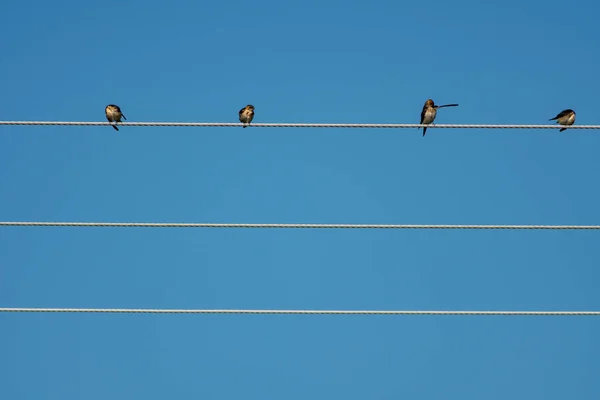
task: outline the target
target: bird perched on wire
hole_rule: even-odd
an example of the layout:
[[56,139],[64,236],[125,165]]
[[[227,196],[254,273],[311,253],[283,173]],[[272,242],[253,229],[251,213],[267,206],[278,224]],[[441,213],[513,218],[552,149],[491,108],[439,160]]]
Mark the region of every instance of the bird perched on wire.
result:
[[119,130],[115,123],[121,122],[121,118],[125,119],[126,121],[126,118],[121,111],[120,107],[116,105],[112,104],[110,104],[106,106],[105,110],[105,114],[108,121],[112,123],[114,122],[115,124],[112,125],[113,128],[118,131]]
[[239,112],[239,118],[240,122],[244,124],[243,128],[246,128],[252,121],[254,117],[254,113],[255,107],[252,105],[247,105],[246,107],[242,108]]
[[[573,125],[575,121],[576,117],[576,112],[570,109],[566,109],[566,110],[561,111],[557,116],[551,119],[550,120],[550,121],[555,120],[557,120],[557,123],[561,125]],[[567,129],[568,128],[561,128],[559,132],[561,132]]]
[[[458,104],[436,105],[432,99],[428,99],[425,103],[422,110],[420,124],[431,124],[435,120],[437,113],[438,108],[458,106]],[[427,127],[423,127],[423,138],[426,133]]]

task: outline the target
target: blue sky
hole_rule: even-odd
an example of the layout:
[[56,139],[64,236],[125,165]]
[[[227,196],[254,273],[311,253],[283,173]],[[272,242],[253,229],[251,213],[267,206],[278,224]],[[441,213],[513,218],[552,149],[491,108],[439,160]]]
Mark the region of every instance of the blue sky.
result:
[[[577,111],[577,124],[598,124],[595,100],[600,91],[597,19],[599,4],[591,0],[559,1],[351,2],[346,1],[262,2],[125,1],[120,3],[33,0],[4,4],[0,29],[0,120],[103,121],[105,104],[119,104],[129,121],[236,122],[238,109],[250,103],[256,106],[256,122],[417,123],[425,99],[461,105],[439,111],[437,123],[543,124],[566,107]],[[598,131],[429,129],[425,138],[415,129],[146,128],[0,126],[0,220],[146,222],[482,224],[600,224],[597,150],[600,143]],[[211,399],[399,399],[598,398],[600,320],[594,317],[472,317],[0,314],[0,399],[206,398]],[[600,310],[598,234],[594,232],[502,231],[238,230],[0,228],[0,307],[18,307],[459,310]]]

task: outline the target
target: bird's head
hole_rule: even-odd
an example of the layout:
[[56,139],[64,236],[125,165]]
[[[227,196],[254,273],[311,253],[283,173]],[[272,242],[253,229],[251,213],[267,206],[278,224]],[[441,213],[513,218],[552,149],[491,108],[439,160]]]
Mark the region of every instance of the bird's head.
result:
[[428,99],[425,103],[425,106],[428,107],[434,107],[435,105],[434,106],[434,101],[432,99]]

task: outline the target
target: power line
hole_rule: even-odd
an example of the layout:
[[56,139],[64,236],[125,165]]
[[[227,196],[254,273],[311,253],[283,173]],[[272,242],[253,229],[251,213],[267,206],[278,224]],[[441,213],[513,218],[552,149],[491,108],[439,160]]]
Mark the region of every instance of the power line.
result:
[[259,314],[282,315],[295,315],[299,314],[306,315],[433,315],[490,316],[600,316],[600,311],[399,311],[361,310],[254,310],[232,309],[106,309],[84,308],[0,308],[0,312],[57,313],[122,313],[145,314]]
[[256,228],[287,229],[439,229],[486,230],[600,230],[600,225],[426,225],[394,224],[306,224],[282,223],[278,224],[272,223],[178,223],[152,223],[130,222],[20,222],[0,221],[0,226],[11,227],[108,227],[131,228]]
[[[415,129],[421,127],[448,129],[559,129],[563,127],[557,124],[551,125],[501,125],[479,124],[434,124],[430,125],[418,124],[357,124],[335,123],[252,123],[248,127],[277,128],[400,128]],[[118,126],[174,127],[241,127],[242,123],[199,122],[122,122]],[[0,121],[0,125],[42,125],[65,126],[110,126],[109,122],[86,122],[64,121]],[[600,129],[600,125],[573,125],[566,128],[569,129]]]

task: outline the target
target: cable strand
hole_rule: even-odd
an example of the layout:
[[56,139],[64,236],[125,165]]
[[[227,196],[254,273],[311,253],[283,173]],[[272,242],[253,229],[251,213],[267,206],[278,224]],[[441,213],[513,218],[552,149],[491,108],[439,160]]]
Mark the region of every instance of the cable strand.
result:
[[[409,129],[421,128],[425,127],[429,128],[452,129],[561,129],[563,126],[556,124],[551,125],[547,124],[519,125],[477,124],[433,124],[429,125],[421,124],[372,124],[330,123],[252,123],[247,127],[278,128],[365,128],[369,129],[376,128],[386,128]],[[117,126],[142,127],[140,126],[151,127],[239,127],[244,126],[240,123],[210,122],[120,122]],[[55,126],[111,126],[110,122],[46,121],[0,121],[0,125],[32,125]],[[570,130],[575,129],[591,130],[596,129],[600,129],[600,125],[572,125],[565,128]]]
[[35,222],[15,221],[0,221],[0,227],[102,227],[125,228],[250,228],[273,229],[402,229],[475,230],[600,230],[600,225],[450,225],[421,224],[423,225],[407,224],[307,224],[283,223],[167,223],[117,222],[45,222],[39,221]]
[[0,308],[0,312],[9,313],[15,313],[19,312],[28,313],[109,313],[113,314],[118,313],[143,314],[255,314],[278,315],[434,315],[439,316],[443,315],[452,316],[549,316],[600,316],[600,311],[434,311],[424,310],[420,311],[402,310],[391,310],[387,311],[381,310],[271,310],[227,309],[111,309],[89,308]]

